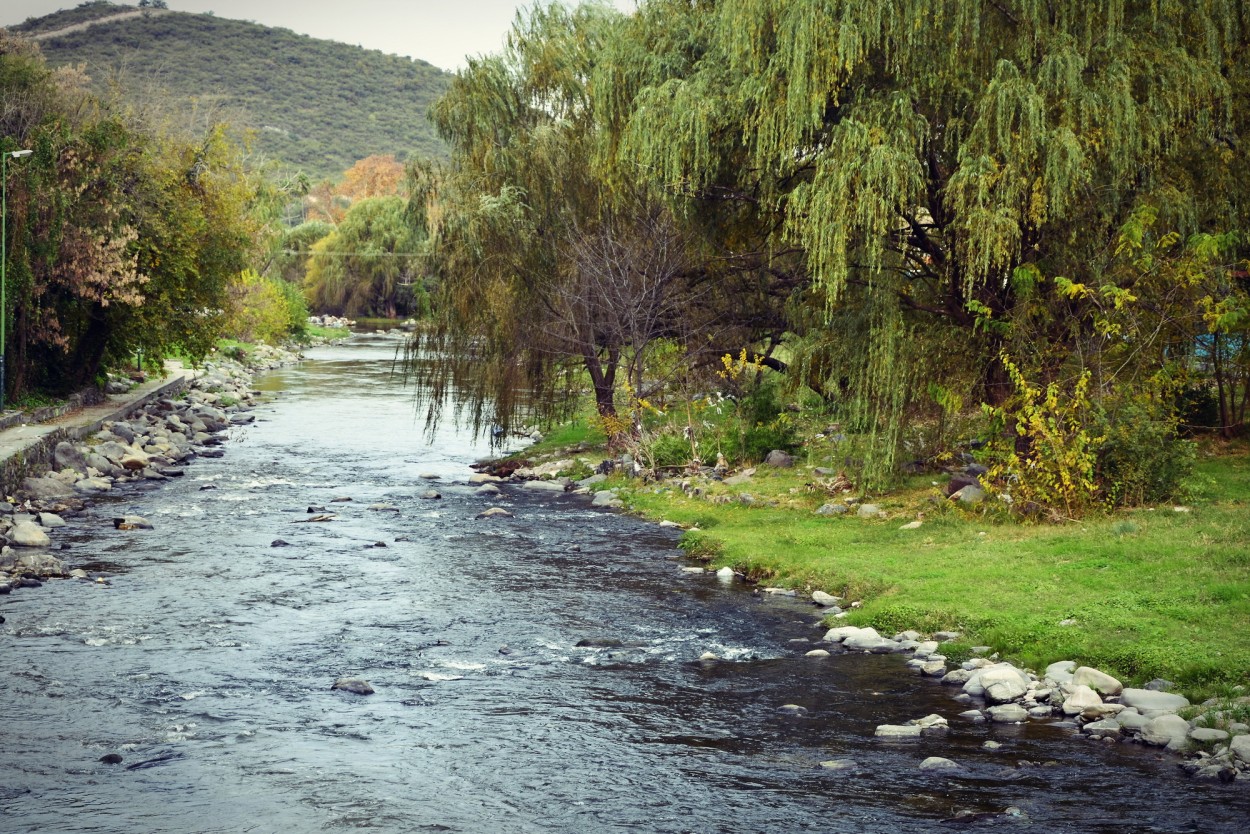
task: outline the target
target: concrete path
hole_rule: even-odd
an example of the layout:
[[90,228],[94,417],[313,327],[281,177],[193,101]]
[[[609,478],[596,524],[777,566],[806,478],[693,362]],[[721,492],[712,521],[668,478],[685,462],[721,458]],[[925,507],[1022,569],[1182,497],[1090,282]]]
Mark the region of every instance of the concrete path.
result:
[[5,495],[12,495],[24,477],[47,469],[52,460],[52,453],[58,443],[65,440],[78,441],[98,431],[104,422],[122,420],[149,402],[179,393],[197,375],[196,371],[183,368],[180,362],[166,362],[166,376],[137,385],[125,394],[107,396],[104,402],[74,411],[46,422],[15,425],[0,431],[0,485]]

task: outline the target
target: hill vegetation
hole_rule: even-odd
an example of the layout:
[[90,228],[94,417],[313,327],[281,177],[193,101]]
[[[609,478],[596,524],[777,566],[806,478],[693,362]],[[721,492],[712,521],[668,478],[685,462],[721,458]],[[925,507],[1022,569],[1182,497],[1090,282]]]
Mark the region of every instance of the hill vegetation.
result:
[[[426,115],[433,101],[446,89],[450,75],[428,63],[314,38],[287,30],[207,15],[150,9],[136,15],[137,7],[99,2],[33,19],[11,28],[15,34],[36,37],[50,67],[84,64],[97,87],[117,82],[130,97],[146,97],[154,81],[174,98],[189,101],[196,109],[222,113],[230,122],[256,130],[255,151],[297,168],[314,180],[338,176],[358,160],[374,154],[395,154],[401,161],[411,156],[441,156],[445,151]],[[91,26],[70,29],[91,20]]]

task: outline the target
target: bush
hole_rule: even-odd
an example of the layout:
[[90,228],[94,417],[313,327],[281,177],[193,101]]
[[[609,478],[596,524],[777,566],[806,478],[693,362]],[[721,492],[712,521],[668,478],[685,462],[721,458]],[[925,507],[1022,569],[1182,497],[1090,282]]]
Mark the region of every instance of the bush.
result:
[[1192,475],[1196,457],[1195,444],[1178,436],[1178,421],[1165,406],[1156,405],[1144,397],[1127,401],[1102,416],[1100,431],[1103,441],[1096,451],[1095,477],[1108,502],[1114,506],[1156,503],[1177,497],[1182,492],[1185,481]]
[[300,331],[306,325],[307,309],[299,290],[281,279],[267,278],[249,269],[242,272],[229,288],[230,302],[225,325],[226,335],[247,342],[277,343]]

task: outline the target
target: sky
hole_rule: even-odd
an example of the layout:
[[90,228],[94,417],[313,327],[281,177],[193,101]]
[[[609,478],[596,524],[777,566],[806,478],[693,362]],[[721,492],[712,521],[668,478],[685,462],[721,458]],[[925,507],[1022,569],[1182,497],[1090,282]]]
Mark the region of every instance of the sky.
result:
[[[342,0],[333,3],[326,0],[167,0],[170,10],[189,12],[214,12],[218,17],[253,21],[265,25],[283,27],[312,37],[340,41],[388,53],[418,58],[445,69],[462,69],[465,55],[477,55],[498,51],[518,7],[530,4],[513,0]],[[0,4],[0,27],[80,5],[76,0],[3,0]],[[621,10],[632,11],[636,0],[611,0]],[[137,0],[115,0],[137,6]]]

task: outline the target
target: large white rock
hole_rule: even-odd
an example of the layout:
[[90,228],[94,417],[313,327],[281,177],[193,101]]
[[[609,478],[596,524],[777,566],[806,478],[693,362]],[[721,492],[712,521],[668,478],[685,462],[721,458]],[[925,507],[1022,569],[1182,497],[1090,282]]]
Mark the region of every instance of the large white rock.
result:
[[1162,711],[1173,712],[1190,705],[1189,699],[1177,694],[1143,689],[1125,688],[1120,694],[1120,702],[1127,707],[1135,707],[1141,712],[1153,711],[1158,712]]
[[1230,743],[1230,750],[1235,758],[1245,763],[1250,764],[1250,734],[1235,736]]
[[1164,714],[1152,718],[1141,731],[1141,738],[1143,742],[1157,746],[1166,746],[1173,748],[1184,744],[1188,737],[1190,730],[1189,722],[1176,714]]
[[957,770],[961,767],[952,760],[946,758],[935,756],[927,758],[920,763],[919,769],[924,770]]
[[1027,674],[1008,663],[997,663],[974,671],[963,687],[963,693],[976,697],[984,696],[992,701],[1003,703],[1011,701],[1022,696],[1027,691],[1030,681]]
[[832,628],[827,631],[823,639],[827,642],[835,642],[840,643],[852,636],[862,635],[867,636],[880,637],[879,633],[874,629],[870,627],[864,628],[853,626],[842,626]]
[[841,599],[826,592],[817,590],[812,593],[811,597],[814,603],[823,607],[828,607],[835,606]]
[[989,707],[987,711],[992,722],[999,723],[1020,723],[1026,721],[1029,717],[1028,712],[1018,704],[1005,704]]
[[1045,680],[1049,680],[1057,684],[1063,684],[1072,682],[1076,665],[1075,661],[1059,661],[1048,666],[1043,677]]
[[566,488],[563,482],[551,480],[531,480],[524,483],[523,489],[535,491],[564,492]]
[[919,725],[890,725],[886,724],[877,726],[874,735],[879,738],[892,739],[917,739],[921,737],[922,729]]
[[1102,695],[1113,696],[1118,695],[1123,689],[1122,683],[1113,677],[1091,667],[1079,667],[1073,674],[1072,683],[1086,686]]
[[1091,688],[1083,685],[1075,685],[1072,691],[1063,702],[1063,712],[1067,715],[1078,715],[1088,709],[1102,706],[1102,701],[1099,695]]
[[50,543],[50,539],[40,526],[31,521],[18,521],[8,533],[8,538],[13,545],[21,547],[47,547]]

